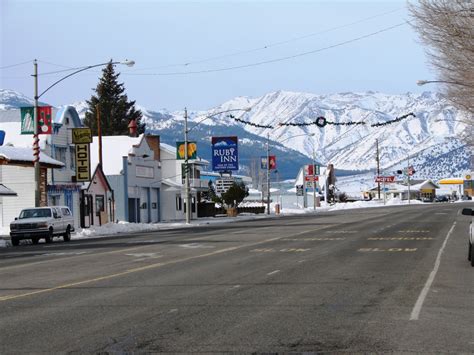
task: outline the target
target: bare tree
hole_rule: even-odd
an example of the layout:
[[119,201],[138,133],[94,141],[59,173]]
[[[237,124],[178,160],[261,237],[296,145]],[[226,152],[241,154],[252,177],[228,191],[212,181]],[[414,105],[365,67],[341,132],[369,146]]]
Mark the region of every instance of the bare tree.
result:
[[444,95],[456,106],[467,112],[473,126],[474,124],[474,109],[474,0],[419,0],[415,3],[408,4],[413,18],[412,25],[420,35],[421,39],[427,46],[426,51],[431,63],[438,73],[437,81],[442,82]]

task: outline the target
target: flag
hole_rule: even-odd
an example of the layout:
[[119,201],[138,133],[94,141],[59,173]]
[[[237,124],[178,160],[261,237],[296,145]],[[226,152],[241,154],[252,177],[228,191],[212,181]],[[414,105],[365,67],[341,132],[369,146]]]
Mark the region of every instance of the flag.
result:
[[44,106],[42,107],[38,107],[38,134],[51,134],[52,132],[52,110],[51,106]]
[[34,134],[34,107],[21,107],[21,134]]

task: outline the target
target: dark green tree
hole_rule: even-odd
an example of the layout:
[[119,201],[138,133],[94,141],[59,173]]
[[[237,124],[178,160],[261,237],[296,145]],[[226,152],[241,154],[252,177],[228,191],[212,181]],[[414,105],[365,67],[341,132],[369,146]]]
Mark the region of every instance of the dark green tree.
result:
[[238,206],[249,194],[248,189],[244,184],[243,182],[234,182],[230,188],[224,193],[221,196],[222,200],[227,206],[232,207],[238,207]]
[[135,119],[137,126],[137,133],[140,134],[145,131],[145,124],[141,123],[142,115],[141,111],[135,108],[135,101],[129,101],[125,91],[124,84],[118,82],[120,73],[116,73],[112,61],[103,69],[101,78],[95,90],[96,95],[92,95],[90,100],[86,101],[88,105],[88,109],[85,114],[84,125],[91,128],[93,135],[97,135],[97,112],[99,114],[101,125],[101,135],[126,135],[129,133],[128,126],[130,121]]

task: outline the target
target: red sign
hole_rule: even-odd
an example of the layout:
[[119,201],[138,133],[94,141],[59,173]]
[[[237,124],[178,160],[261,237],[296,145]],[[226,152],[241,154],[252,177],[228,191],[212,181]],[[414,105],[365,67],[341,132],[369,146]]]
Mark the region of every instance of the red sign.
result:
[[272,170],[276,169],[276,156],[270,155],[269,158],[269,169]]
[[37,116],[37,122],[38,126],[37,130],[37,134],[51,134],[52,132],[52,108],[49,106],[44,106],[42,107],[38,107]]
[[382,182],[389,183],[393,183],[395,179],[395,176],[376,176],[375,178],[375,182]]
[[314,177],[314,181],[319,181],[319,176],[307,175],[305,177],[305,181],[309,181],[312,182],[313,180]]

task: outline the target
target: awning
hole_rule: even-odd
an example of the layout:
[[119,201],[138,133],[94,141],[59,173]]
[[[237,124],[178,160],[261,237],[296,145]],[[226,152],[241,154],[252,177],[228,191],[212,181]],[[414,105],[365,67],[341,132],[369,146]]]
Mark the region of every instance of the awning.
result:
[[17,193],[10,189],[5,186],[6,185],[0,184],[0,196],[17,196]]
[[462,178],[446,178],[438,181],[438,184],[445,185],[462,185],[464,181]]

